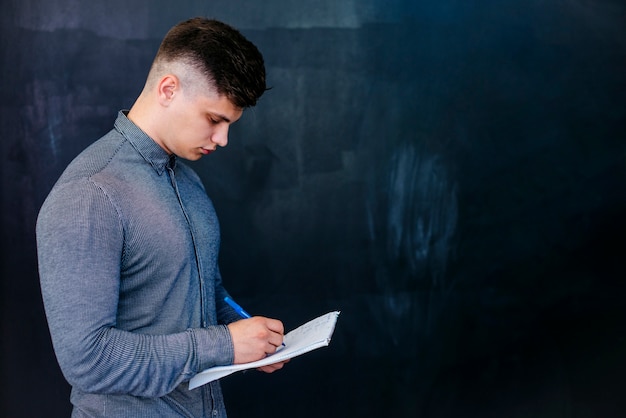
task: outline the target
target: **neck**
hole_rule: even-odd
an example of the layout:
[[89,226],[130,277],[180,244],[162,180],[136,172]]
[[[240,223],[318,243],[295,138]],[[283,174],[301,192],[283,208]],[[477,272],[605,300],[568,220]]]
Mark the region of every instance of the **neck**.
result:
[[161,132],[160,125],[163,118],[160,118],[159,109],[155,109],[150,105],[150,101],[146,99],[143,95],[140,95],[129,111],[127,117],[137,126],[158,144],[163,148],[160,136],[158,133]]

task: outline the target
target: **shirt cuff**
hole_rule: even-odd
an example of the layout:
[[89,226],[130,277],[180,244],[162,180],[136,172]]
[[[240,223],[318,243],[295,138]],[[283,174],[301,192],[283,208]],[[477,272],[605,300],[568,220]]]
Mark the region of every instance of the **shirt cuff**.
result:
[[226,325],[217,325],[206,328],[192,329],[192,335],[194,336],[195,350],[197,361],[197,372],[200,372],[210,367],[233,364],[234,360],[234,348],[230,332]]

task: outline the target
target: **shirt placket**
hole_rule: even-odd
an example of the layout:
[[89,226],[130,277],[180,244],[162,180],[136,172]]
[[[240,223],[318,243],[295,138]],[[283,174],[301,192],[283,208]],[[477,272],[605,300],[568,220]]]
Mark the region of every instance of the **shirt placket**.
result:
[[181,197],[176,179],[175,170],[176,160],[174,155],[172,155],[169,160],[167,167],[168,174],[173,188],[177,197],[178,202],[187,224],[192,242],[198,275],[200,297],[201,319],[202,327],[208,327],[208,322],[205,310],[204,289],[204,280],[200,266],[200,261],[197,247],[196,240],[191,222],[184,205],[182,197]]

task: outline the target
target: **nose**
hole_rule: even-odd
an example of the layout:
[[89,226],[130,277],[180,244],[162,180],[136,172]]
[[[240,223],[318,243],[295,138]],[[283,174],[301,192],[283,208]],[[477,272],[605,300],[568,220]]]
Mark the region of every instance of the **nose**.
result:
[[228,136],[229,124],[225,123],[220,123],[212,134],[211,141],[221,147],[225,147],[228,143]]

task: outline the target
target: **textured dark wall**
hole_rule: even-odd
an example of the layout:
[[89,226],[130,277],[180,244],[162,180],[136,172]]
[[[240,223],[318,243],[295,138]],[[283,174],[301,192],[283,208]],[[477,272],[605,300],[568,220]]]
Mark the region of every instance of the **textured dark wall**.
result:
[[626,106],[624,101],[626,58],[626,5],[616,0],[505,1],[299,1],[130,1],[10,0],[2,2],[0,112],[2,234],[0,415],[10,417],[69,416],[68,388],[53,357],[37,279],[34,225],[39,206],[67,163],[80,151],[111,128],[117,109],[129,107],[142,87],[151,60],[164,32],[177,21],[199,14],[220,18],[240,28],[265,54],[271,91],[232,128],[229,147],[192,166],[200,173],[220,215],[223,233],[221,267],[229,290],[250,312],[281,318],[289,329],[328,310],[342,310],[331,346],[293,361],[277,375],[237,374],[222,380],[232,417],[491,417],[608,417],[624,415],[626,333],[623,278],[626,225]]

